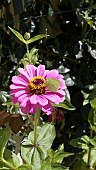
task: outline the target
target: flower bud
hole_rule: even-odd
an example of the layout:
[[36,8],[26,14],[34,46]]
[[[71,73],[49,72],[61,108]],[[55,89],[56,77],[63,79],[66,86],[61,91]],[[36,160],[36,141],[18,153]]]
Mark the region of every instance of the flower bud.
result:
[[30,38],[30,33],[28,32],[27,31],[24,35],[25,40],[29,40]]

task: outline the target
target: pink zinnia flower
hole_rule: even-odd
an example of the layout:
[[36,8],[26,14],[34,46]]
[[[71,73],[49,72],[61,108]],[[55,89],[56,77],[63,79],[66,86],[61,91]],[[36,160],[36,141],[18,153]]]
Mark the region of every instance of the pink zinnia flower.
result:
[[[29,113],[36,113],[38,107],[48,115],[51,114],[52,110],[52,106],[51,103],[55,104],[59,104],[59,103],[64,101],[65,97],[65,93],[63,89],[65,89],[66,88],[65,83],[63,79],[63,75],[59,74],[57,70],[53,69],[55,70],[48,71],[50,70],[45,70],[45,66],[44,65],[40,65],[37,67],[36,67],[32,65],[28,65],[27,64],[26,69],[20,68],[18,70],[20,73],[21,74],[17,76],[13,76],[12,79],[13,84],[10,85],[12,100],[15,105],[18,102],[20,106],[22,112],[26,114]],[[60,81],[60,84],[57,91],[55,92],[50,91],[47,86],[46,84],[46,80],[49,78],[53,78]]]

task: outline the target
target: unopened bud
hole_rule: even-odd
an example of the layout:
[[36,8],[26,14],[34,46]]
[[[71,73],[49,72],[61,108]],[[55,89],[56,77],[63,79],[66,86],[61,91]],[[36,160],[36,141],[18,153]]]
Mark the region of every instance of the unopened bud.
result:
[[30,33],[26,32],[24,35],[25,40],[29,40],[30,38]]

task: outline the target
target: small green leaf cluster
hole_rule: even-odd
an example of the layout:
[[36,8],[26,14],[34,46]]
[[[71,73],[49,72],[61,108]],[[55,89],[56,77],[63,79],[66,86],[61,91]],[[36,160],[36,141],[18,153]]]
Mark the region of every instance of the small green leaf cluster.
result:
[[28,64],[36,65],[35,64],[37,63],[39,58],[38,51],[36,48],[32,48],[29,53],[25,53],[23,59],[21,59],[21,61],[26,68],[27,63]]
[[55,151],[54,152],[51,148],[48,152],[48,156],[44,162],[43,161],[42,168],[40,169],[44,170],[48,170],[46,169],[53,170],[64,170],[62,169],[66,170],[70,169],[69,168],[62,165],[61,164],[64,158],[68,157],[69,156],[74,155],[72,153],[64,152],[64,148],[63,144],[61,145],[60,145],[58,149]]
[[9,28],[13,33],[20,41],[26,45],[27,54],[26,52],[24,56],[22,60],[21,58],[21,63],[23,63],[24,67],[25,67],[25,69],[27,64],[31,64],[35,65],[38,60],[39,56],[38,55],[38,50],[35,48],[34,48],[29,51],[29,44],[41,39],[46,37],[46,34],[42,34],[34,36],[35,37],[30,38],[30,33],[26,32],[24,35],[24,38],[19,32],[14,29],[10,27]]
[[17,31],[10,27],[8,28],[14,33],[17,38],[25,44],[29,44],[36,41],[41,39],[47,36],[45,34],[41,34],[33,37],[31,39],[30,36],[28,40],[24,39],[22,35]]

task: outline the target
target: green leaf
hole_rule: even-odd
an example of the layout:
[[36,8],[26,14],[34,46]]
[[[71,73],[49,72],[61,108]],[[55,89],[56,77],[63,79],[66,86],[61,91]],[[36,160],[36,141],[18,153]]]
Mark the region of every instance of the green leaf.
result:
[[52,165],[52,162],[51,158],[48,157],[44,162],[43,160],[42,166],[40,170],[69,170],[69,168],[67,167],[65,167],[60,164],[58,164]]
[[10,166],[9,168],[1,159],[0,161],[0,170],[10,170]]
[[88,136],[86,135],[83,136],[76,139],[71,140],[70,144],[75,147],[79,148],[80,149],[88,150],[89,148],[90,140]]
[[31,162],[32,166],[32,170],[40,170],[41,168],[41,163],[40,154],[37,148],[35,148],[34,151]]
[[91,170],[87,167],[86,163],[82,160],[82,157],[81,160],[79,160],[75,161],[75,162],[71,168],[69,169],[72,170]]
[[[47,123],[45,124],[41,125],[43,126],[38,126],[37,131],[37,147],[34,147],[34,132],[30,132],[28,138],[28,140],[27,141],[22,143],[21,149],[21,153],[22,157],[25,161],[25,162],[30,164],[32,163],[33,165],[33,159],[35,163],[36,159],[34,156],[35,153],[38,157],[38,161],[42,160],[46,158],[47,156],[47,151],[51,146],[55,137],[56,133],[55,135],[55,130],[54,125],[52,125]],[[39,159],[40,157],[40,160]]]
[[94,98],[94,99],[90,101],[91,106],[96,112],[96,98]]
[[50,168],[52,169],[50,170],[69,170],[69,167],[66,167],[60,164],[56,164]]
[[26,164],[24,164],[20,166],[15,170],[33,170],[31,165]]
[[92,19],[86,19],[87,23],[92,27],[94,23]]
[[53,164],[58,163],[62,163],[63,159],[66,157],[73,155],[73,153],[64,152],[64,147],[61,151],[60,148],[62,145],[54,152],[53,160],[52,158],[52,163],[55,163]]
[[90,138],[90,142],[94,147],[95,149],[96,147],[96,136],[94,137],[91,139]]
[[19,40],[26,44],[26,41],[21,34],[17,31],[10,27],[9,28],[15,35]]
[[[89,166],[90,164],[90,169],[93,167],[96,161],[96,149],[92,148],[91,147],[90,157]],[[88,160],[88,156],[89,150],[86,152],[85,153],[82,158],[84,161],[84,163],[85,161],[87,165]]]
[[28,44],[36,41],[46,37],[46,34],[39,34],[41,35],[37,35],[28,40],[27,40],[26,44]]
[[[44,146],[46,150],[50,148],[54,139],[56,135],[55,129],[54,125],[53,125],[49,123],[46,123],[41,126],[38,126],[37,137],[37,142],[38,144],[43,146],[43,148]],[[31,135],[29,135],[29,138],[31,138]]]
[[95,131],[96,131],[96,110],[95,112],[92,108],[89,113],[88,120],[92,129]]
[[96,30],[96,28],[95,24],[94,19],[90,18],[87,19],[86,17],[86,21],[90,26],[91,27],[95,30]]
[[44,161],[43,161],[42,165],[41,170],[51,170],[51,160],[52,159],[48,158]]
[[63,159],[66,157],[73,155],[73,153],[64,152],[64,145],[63,144],[59,146],[59,148],[55,151],[51,150],[53,149],[48,150],[48,154],[49,156],[52,160],[52,164],[56,165],[54,164],[58,163],[62,163]]
[[34,48],[30,51],[29,56],[29,58],[30,64],[36,65],[35,64],[38,60],[39,56],[38,53],[38,49]]
[[58,89],[61,83],[60,81],[53,78],[50,78],[46,79],[46,84],[49,90],[53,92],[56,92]]
[[16,169],[13,165],[6,161],[7,160],[2,159],[1,161],[0,159],[0,170],[4,169],[5,170],[16,170]]
[[8,101],[8,102],[3,103],[2,105],[5,106],[12,106],[13,104],[13,103]]
[[38,61],[39,55],[38,54],[38,50],[35,48],[33,48],[29,53],[25,53],[24,58],[23,56],[23,60],[22,58],[21,61],[23,64],[26,69],[26,65],[29,64],[36,65],[34,64]]
[[96,99],[96,88],[95,88],[92,93],[88,96],[88,98],[90,101],[94,99],[95,97]]
[[89,100],[85,99],[83,102],[83,106],[87,105],[89,102]]
[[5,91],[0,91],[0,99],[2,102],[6,102],[8,97],[9,97],[9,94]]
[[57,104],[52,104],[53,106],[58,107],[64,108],[64,109],[73,111],[74,109],[75,111],[75,108],[69,101],[65,100],[65,101],[56,105]]
[[63,169],[67,170],[70,169],[61,165],[61,164],[64,158],[65,157],[69,157],[67,156],[74,155],[72,153],[64,152],[64,148],[63,144],[61,145],[60,145],[58,149],[55,151],[54,151],[51,149],[48,150],[48,155],[47,159],[43,162],[41,170],[63,170]]
[[11,135],[11,131],[10,128],[6,128],[4,129],[0,129],[0,158],[3,158],[3,152],[4,154],[5,147]]
[[[46,34],[43,34],[37,35],[28,40],[25,40],[22,35],[23,34],[21,34],[17,31],[10,27],[8,27],[15,35],[19,40],[26,44],[29,44],[36,41],[46,37]],[[22,1],[23,1],[24,0],[22,0]],[[47,36],[48,36],[48,35],[47,34]]]
[[30,141],[25,141],[27,142],[23,142],[21,146],[21,154],[22,158],[26,161],[24,162],[31,164],[31,160],[34,152],[34,147],[32,142]]
[[7,149],[5,149],[4,154],[4,159],[12,165],[14,166],[12,167],[18,167],[20,165],[20,161],[16,154],[11,151]]

